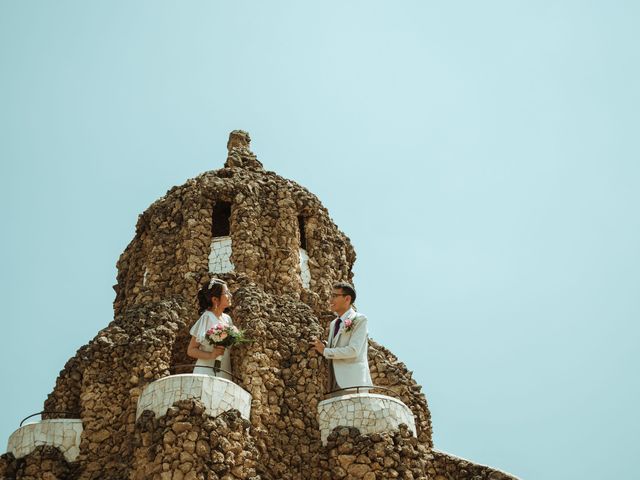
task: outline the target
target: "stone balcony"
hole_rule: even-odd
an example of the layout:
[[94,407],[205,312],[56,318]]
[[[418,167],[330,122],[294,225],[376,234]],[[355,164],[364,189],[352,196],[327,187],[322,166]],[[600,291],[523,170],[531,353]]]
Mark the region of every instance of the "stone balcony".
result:
[[72,462],[76,460],[79,453],[80,441],[83,428],[81,419],[47,419],[22,426],[18,429],[9,437],[7,450],[17,458],[23,457],[34,451],[36,447],[46,445],[56,447],[61,451],[68,462]]
[[339,426],[354,427],[364,434],[378,433],[397,430],[400,424],[406,424],[411,432],[416,435],[415,419],[410,409],[402,402],[395,398],[383,395],[370,393],[351,393],[321,401],[318,405],[318,413],[322,444],[326,445],[328,436],[332,430]]
[[177,401],[188,399],[198,399],[204,404],[206,412],[213,417],[231,409],[237,409],[243,418],[249,420],[250,414],[252,397],[247,391],[231,381],[219,377],[215,377],[203,374],[178,374],[165,377],[148,384],[144,389],[138,401],[136,418],[139,418],[143,411],[148,410],[153,411],[157,417],[164,416],[169,408]]

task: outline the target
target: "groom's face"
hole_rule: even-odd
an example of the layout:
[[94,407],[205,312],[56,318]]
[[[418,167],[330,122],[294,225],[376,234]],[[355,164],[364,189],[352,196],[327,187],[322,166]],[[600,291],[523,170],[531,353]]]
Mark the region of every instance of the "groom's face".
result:
[[344,312],[349,308],[350,304],[350,296],[345,295],[342,289],[333,289],[330,300],[330,308],[332,312]]

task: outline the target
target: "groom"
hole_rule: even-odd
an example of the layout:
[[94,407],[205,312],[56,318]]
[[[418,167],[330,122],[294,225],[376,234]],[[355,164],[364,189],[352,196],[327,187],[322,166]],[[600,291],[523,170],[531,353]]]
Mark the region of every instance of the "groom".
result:
[[359,386],[373,386],[368,365],[368,344],[367,319],[365,315],[356,312],[352,306],[357,294],[351,284],[344,282],[334,284],[329,307],[338,316],[330,323],[328,340],[326,343],[316,339],[309,344],[329,361],[329,387],[331,391]]

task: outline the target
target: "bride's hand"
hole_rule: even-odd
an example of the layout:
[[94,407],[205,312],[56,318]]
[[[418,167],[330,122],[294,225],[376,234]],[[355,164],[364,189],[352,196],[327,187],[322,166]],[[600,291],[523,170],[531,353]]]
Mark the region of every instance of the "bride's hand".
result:
[[212,352],[212,358],[215,359],[223,355],[225,351],[225,347],[221,346],[216,346]]

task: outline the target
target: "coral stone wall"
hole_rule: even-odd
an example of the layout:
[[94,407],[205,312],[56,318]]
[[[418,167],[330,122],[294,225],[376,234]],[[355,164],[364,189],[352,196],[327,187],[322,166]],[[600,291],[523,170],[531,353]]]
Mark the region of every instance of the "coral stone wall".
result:
[[[181,186],[170,189],[164,197],[155,202],[140,216],[136,226],[136,235],[119,259],[114,308],[117,316],[130,306],[180,297],[187,312],[188,324],[178,335],[172,357],[172,364],[191,363],[185,352],[189,340],[188,326],[197,316],[195,296],[202,283],[208,281],[212,240],[213,209],[217,202],[231,203],[230,226],[233,273],[216,275],[231,281],[235,277],[246,278],[269,293],[288,295],[311,306],[317,316],[325,314],[332,283],[337,280],[351,280],[355,252],[348,239],[335,225],[317,197],[301,186],[263,169],[248,149],[235,142],[225,168],[205,173]],[[303,287],[299,248],[300,238],[299,215],[305,218],[305,233],[310,279],[308,290]]]
[[[332,283],[338,280],[351,280],[355,253],[347,237],[337,228],[318,199],[303,187],[266,170],[249,149],[247,132],[233,131],[228,142],[229,153],[224,169],[205,173],[170,190],[139,217],[134,238],[119,259],[113,321],[66,364],[45,404],[46,411],[76,411],[84,426],[78,459],[73,465],[46,463],[72,480],[143,478],[158,480],[255,478],[269,480],[348,478],[425,478],[429,464],[439,475],[442,467],[428,463],[433,460],[431,422],[426,399],[404,364],[382,346],[370,340],[369,361],[374,383],[392,389],[390,395],[405,403],[415,418],[416,438],[403,428],[387,434],[361,435],[354,429],[337,429],[329,435],[327,447],[322,446],[316,408],[326,392],[327,364],[313,351],[309,351],[308,339],[325,336],[332,314],[326,310]],[[230,233],[234,271],[217,276],[225,279],[234,295],[230,315],[254,342],[231,349],[232,368],[240,386],[252,395],[250,423],[232,411],[213,418],[197,400],[177,401],[160,417],[147,410],[136,423],[137,402],[145,385],[170,374],[171,366],[194,363],[186,354],[190,328],[198,317],[195,300],[198,287],[210,280],[209,267],[212,239],[213,208],[216,202],[231,203]],[[9,454],[3,455],[0,470],[8,478],[16,478],[43,450],[37,451],[18,461]],[[310,280],[308,290],[302,284],[299,253],[300,225],[304,223]],[[375,312],[368,312],[370,320],[375,322]]]
[[336,429],[329,435],[327,447],[321,465],[324,472],[321,478],[325,480],[336,479],[353,479],[378,480],[394,478],[431,480],[427,473],[430,456],[429,449],[418,441],[406,427],[402,426],[399,430],[393,432],[362,435],[356,428],[344,428]]
[[[68,382],[60,381],[45,403],[45,407],[51,411],[61,411],[70,402],[79,404],[79,417],[82,421],[84,429],[81,438],[78,461],[81,465],[78,478],[123,478],[130,467],[133,449],[133,435],[138,397],[144,384],[169,374],[171,352],[176,333],[184,324],[181,318],[183,310],[175,301],[166,301],[142,305],[130,308],[99,333],[96,338],[78,352],[83,361],[68,363],[60,378],[73,378],[73,371],[68,370],[81,363],[84,367],[80,375],[82,379],[79,393],[75,388],[71,391],[64,389]],[[70,397],[78,393],[78,398]]]
[[272,295],[266,293],[256,285],[248,283],[237,289],[233,299],[237,303],[233,313],[235,318],[241,319],[241,324],[253,342],[232,353],[234,369],[253,398],[251,417],[252,431],[261,454],[259,462],[266,478],[282,479],[297,478],[317,479],[318,469],[313,466],[318,462],[321,447],[319,429],[316,416],[317,403],[321,400],[327,376],[326,368],[315,354],[309,354],[307,339],[322,333],[322,327],[309,306],[288,296]]
[[[309,304],[319,313],[325,308],[331,285],[337,279],[350,280],[355,253],[347,237],[339,231],[318,199],[303,187],[269,172],[230,168],[205,173],[181,186],[172,188],[163,198],[155,202],[139,219],[135,237],[118,261],[118,280],[115,307],[117,313],[127,306],[148,301],[158,301],[178,295],[190,300],[194,298],[201,281],[208,276],[212,241],[212,214],[215,201],[231,202],[230,237],[233,245],[231,258],[235,273],[242,275],[271,293],[294,295]],[[309,270],[311,278],[309,291],[302,288],[299,253],[300,241],[298,215],[304,216]]]
[[38,446],[30,453],[27,456],[17,459],[10,453],[0,456],[0,479],[33,480],[47,480],[68,479],[77,478],[79,465],[76,463],[69,463],[65,458],[63,453],[58,449],[52,446]]
[[432,450],[432,459],[429,464],[428,473],[433,480],[448,480],[452,479],[461,480],[511,480],[515,478],[511,475],[496,469],[487,466],[476,464],[468,460],[436,450]]
[[[297,478],[314,479],[323,476],[319,464],[323,452],[317,415],[317,406],[325,391],[327,379],[326,363],[308,348],[307,339],[326,335],[325,322],[317,317],[311,307],[292,296],[269,294],[244,276],[228,276],[234,294],[232,316],[254,342],[232,349],[232,364],[241,386],[252,395],[250,439],[260,451],[255,463],[266,478],[290,479]],[[120,478],[131,471],[134,446],[132,436],[138,399],[145,384],[168,375],[172,351],[188,317],[178,301],[167,301],[130,307],[81,352],[87,358],[80,395],[81,415],[85,427],[79,460],[82,465],[79,478]],[[416,418],[426,418],[426,422],[416,424],[419,436],[430,446],[430,424],[424,395],[413,392],[410,373],[402,369],[399,363],[384,350],[372,344],[371,368],[375,378],[384,370],[387,386],[396,389],[398,397],[408,405]],[[47,403],[55,410],[58,400],[66,402],[69,394],[63,389],[55,389]],[[69,372],[63,372],[62,378],[70,377]],[[110,473],[104,477],[105,465]]]
[[184,400],[176,403],[163,417],[157,418],[149,411],[145,412],[136,425],[135,434],[135,449],[130,478],[136,480],[158,479],[162,480],[235,479],[258,479],[256,471],[258,452],[248,431],[249,423],[233,410],[214,418],[206,414],[204,405],[196,400]]

